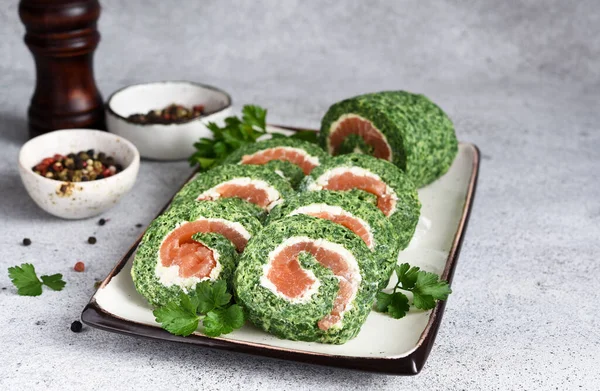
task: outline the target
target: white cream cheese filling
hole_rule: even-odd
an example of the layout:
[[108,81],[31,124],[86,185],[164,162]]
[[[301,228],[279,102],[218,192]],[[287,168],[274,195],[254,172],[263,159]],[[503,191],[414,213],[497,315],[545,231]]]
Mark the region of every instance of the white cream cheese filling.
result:
[[[350,278],[349,282],[352,287],[352,294],[340,314],[342,318],[345,312],[350,310],[355,299],[362,280],[357,260],[351,252],[339,244],[331,242],[325,239],[314,239],[302,236],[297,236],[288,238],[268,254],[268,261],[263,267],[263,273],[260,279],[260,285],[269,290],[277,296],[293,304],[303,304],[309,302],[311,298],[318,290],[321,284],[312,271],[303,269],[306,274],[315,281],[299,296],[291,298],[280,292],[270,279],[267,277],[273,265],[273,261],[279,254],[282,251],[289,246],[305,242],[313,243],[316,247],[325,249],[339,254],[344,259],[349,270]],[[339,281],[345,277],[340,276],[336,276]]]
[[266,209],[269,210],[283,201],[279,192],[273,186],[269,185],[266,181],[262,180],[245,177],[241,177],[239,178],[235,178],[219,184],[210,189],[209,189],[198,195],[197,200],[203,199],[216,200],[222,197],[218,189],[222,186],[228,185],[247,186],[252,186],[258,189],[263,190],[267,193],[267,197],[268,203]]
[[[208,276],[203,278],[194,277],[194,276],[185,278],[179,276],[179,265],[163,266],[160,254],[160,250],[168,236],[182,226],[191,222],[184,221],[177,224],[175,228],[168,233],[160,244],[155,269],[155,274],[161,284],[168,287],[175,285],[179,287],[186,293],[193,289],[199,282],[207,280],[215,281],[220,275],[223,266],[219,261],[220,253],[215,249],[209,247],[213,252],[213,256],[216,263]],[[201,217],[195,221],[220,222],[239,233],[248,241],[252,235],[239,223],[217,218],[207,218]],[[207,244],[200,242],[205,246]]]
[[[364,177],[368,177],[384,183],[378,175],[364,168],[355,166],[349,167],[340,166],[331,169],[322,174],[308,185],[308,191],[319,191],[324,189],[328,184],[330,179],[346,173],[351,173],[356,176]],[[387,215],[388,217],[395,212],[398,198],[394,190],[385,183],[385,190],[384,194],[389,196],[394,201],[393,206]]]

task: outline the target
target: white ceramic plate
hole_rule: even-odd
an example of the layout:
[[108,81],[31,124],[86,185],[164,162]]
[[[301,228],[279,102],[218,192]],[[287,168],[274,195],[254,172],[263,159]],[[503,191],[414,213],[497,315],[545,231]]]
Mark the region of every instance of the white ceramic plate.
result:
[[[320,364],[397,374],[417,374],[422,367],[433,343],[445,304],[440,302],[433,311],[412,310],[404,319],[396,320],[373,310],[356,338],[342,345],[332,345],[284,340],[266,333],[250,325],[220,338],[208,338],[198,332],[188,337],[179,337],[168,334],[155,322],[151,308],[142,296],[136,292],[130,273],[136,243],[106,279],[83,312],[82,319],[89,325],[118,332],[177,341],[242,352]],[[419,197],[422,203],[421,216],[414,236],[408,248],[399,254],[399,263],[408,262],[425,270],[440,274],[444,279],[451,280],[467,221],[476,183],[479,158],[479,153],[475,145],[460,143],[458,155],[448,173],[433,183],[419,190]],[[379,336],[383,334],[390,337],[383,339]]]

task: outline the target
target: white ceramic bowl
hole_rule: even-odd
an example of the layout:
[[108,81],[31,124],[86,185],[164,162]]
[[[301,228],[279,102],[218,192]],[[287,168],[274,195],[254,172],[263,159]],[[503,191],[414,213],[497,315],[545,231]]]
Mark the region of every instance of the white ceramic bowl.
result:
[[[19,154],[19,170],[22,181],[28,193],[38,206],[50,214],[67,219],[80,219],[97,215],[114,206],[134,185],[140,164],[140,156],[135,146],[124,138],[107,132],[87,129],[70,129],[54,131],[34,138],[25,143],[22,147]],[[39,163],[43,158],[50,157],[57,153],[65,155],[93,148],[97,152],[104,152],[109,156],[113,156],[117,162],[123,166],[123,171],[107,178],[86,182],[66,182],[45,178],[33,172],[32,167]]]
[[[231,115],[231,97],[225,92],[213,87],[185,81],[167,81],[132,85],[117,91],[110,96],[106,105],[106,123],[109,131],[122,136],[126,138],[136,145],[142,157],[160,160],[173,160],[186,159],[195,151],[193,144],[203,137],[210,137],[211,133],[205,125],[209,122],[221,123],[225,118]],[[126,117],[138,113],[146,113],[151,110],[163,108],[173,103],[191,107],[195,105],[204,105],[206,111],[209,115],[196,118],[182,123],[170,124],[139,124],[129,121]]]

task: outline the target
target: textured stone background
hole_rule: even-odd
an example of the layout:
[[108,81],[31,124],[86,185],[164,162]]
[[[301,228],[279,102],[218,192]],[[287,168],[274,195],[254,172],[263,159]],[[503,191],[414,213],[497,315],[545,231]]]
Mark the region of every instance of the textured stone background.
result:
[[[0,389],[159,389],[184,388],[213,389],[363,389],[500,390],[599,389],[600,342],[598,309],[600,236],[600,99],[600,4],[596,1],[529,0],[495,1],[217,1],[188,2],[104,0],[100,27],[102,41],[95,58],[97,81],[105,96],[128,83],[166,79],[189,79],[217,85],[231,92],[237,107],[250,101],[268,107],[272,122],[315,127],[330,103],[361,92],[401,88],[426,93],[451,115],[461,140],[477,143],[483,154],[478,194],[443,323],[427,365],[418,377],[402,378],[331,369],[125,337],[88,328],[79,335],[68,331],[92,293],[94,280],[104,277],[138,234],[135,223],[147,223],[191,171],[185,163],[143,162],[136,189],[104,217],[112,219],[105,227],[95,226],[96,219],[68,223],[45,214],[34,205],[19,182],[16,164],[18,149],[25,139],[25,115],[34,80],[33,61],[22,41],[23,29],[18,20],[16,1],[2,1],[0,10],[0,271],[0,349]],[[32,260],[41,272],[62,272],[69,283],[63,293],[47,292],[39,298],[18,297],[8,278],[6,267]],[[69,268],[81,258],[89,269],[77,275]],[[99,241],[94,247],[86,244],[86,237],[95,233]],[[25,235],[35,242],[29,248],[18,245]]]

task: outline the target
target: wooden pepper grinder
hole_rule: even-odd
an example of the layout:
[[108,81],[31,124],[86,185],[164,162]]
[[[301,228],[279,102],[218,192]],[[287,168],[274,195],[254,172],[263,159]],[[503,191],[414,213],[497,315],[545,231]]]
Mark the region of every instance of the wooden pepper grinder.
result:
[[104,116],[103,101],[95,82],[93,72],[93,53],[100,39],[96,24],[100,14],[100,6],[98,0],[21,0],[19,6],[19,15],[26,28],[25,42],[33,55],[36,67],[36,84],[28,112],[30,138],[56,129],[71,128],[87,128],[104,129]]

